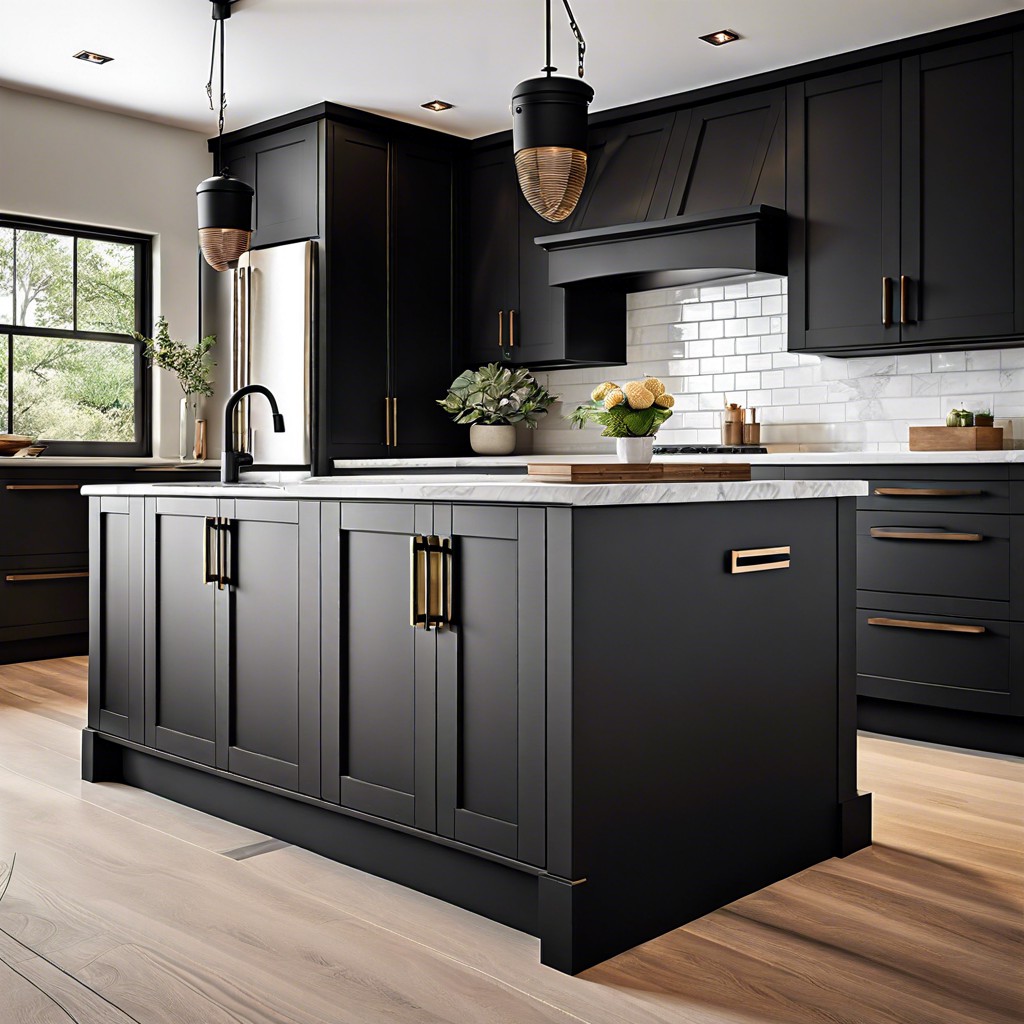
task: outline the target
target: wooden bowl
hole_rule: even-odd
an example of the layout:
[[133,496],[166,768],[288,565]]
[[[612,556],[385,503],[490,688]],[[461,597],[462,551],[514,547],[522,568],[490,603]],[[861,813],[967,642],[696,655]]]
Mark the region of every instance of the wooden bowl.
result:
[[33,444],[35,439],[33,437],[13,434],[0,434],[0,457],[5,456],[12,456],[18,451]]

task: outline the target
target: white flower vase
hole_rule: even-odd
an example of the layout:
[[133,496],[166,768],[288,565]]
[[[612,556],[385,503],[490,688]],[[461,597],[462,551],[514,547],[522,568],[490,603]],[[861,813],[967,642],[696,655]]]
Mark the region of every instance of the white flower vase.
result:
[[193,459],[196,439],[196,424],[198,405],[198,396],[190,394],[181,399],[180,406],[179,433],[179,457],[181,461],[189,461]]
[[618,461],[622,463],[637,464],[648,464],[652,461],[654,436],[644,437],[621,437],[616,439],[616,452]]
[[470,427],[470,442],[472,450],[479,455],[498,456],[510,455],[514,452],[516,443],[516,433],[515,426],[510,424],[485,425],[473,423]]

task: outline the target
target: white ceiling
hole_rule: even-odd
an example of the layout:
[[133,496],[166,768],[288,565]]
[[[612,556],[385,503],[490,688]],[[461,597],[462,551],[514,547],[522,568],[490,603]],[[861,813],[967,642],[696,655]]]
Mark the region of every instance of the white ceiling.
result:
[[[536,74],[543,63],[544,0],[239,0],[227,25],[227,131],[327,99],[471,137],[509,128],[508,101],[512,85]],[[1019,9],[1024,3],[997,0],[570,0],[588,45],[586,77],[595,90],[594,111],[669,94]],[[209,0],[0,0],[0,84],[215,134],[216,123],[205,99],[212,20]],[[553,0],[554,63],[567,75],[575,72],[575,46],[560,0]],[[712,47],[697,38],[720,28],[734,28],[744,38],[725,47]],[[82,48],[115,57],[111,64],[96,67],[70,57]],[[438,97],[456,105],[443,115],[423,111],[418,105]]]

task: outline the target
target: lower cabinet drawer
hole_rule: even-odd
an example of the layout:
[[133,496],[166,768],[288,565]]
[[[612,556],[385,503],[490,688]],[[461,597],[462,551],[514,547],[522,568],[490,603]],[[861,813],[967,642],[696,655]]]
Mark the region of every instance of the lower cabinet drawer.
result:
[[860,511],[857,515],[857,586],[862,590],[969,598],[1005,602],[1010,600],[1010,516],[965,513],[903,513]]
[[3,556],[18,556],[42,553],[71,553],[88,550],[88,499],[81,495],[79,483],[24,479],[0,481],[0,532]]
[[30,559],[4,558],[0,561],[0,641],[83,631],[87,628],[88,610],[88,555],[84,553],[77,556],[37,556]]
[[1013,713],[1012,685],[1015,647],[1019,652],[1024,624],[988,619],[958,618],[859,608],[857,646],[858,695],[964,710],[1006,714]]

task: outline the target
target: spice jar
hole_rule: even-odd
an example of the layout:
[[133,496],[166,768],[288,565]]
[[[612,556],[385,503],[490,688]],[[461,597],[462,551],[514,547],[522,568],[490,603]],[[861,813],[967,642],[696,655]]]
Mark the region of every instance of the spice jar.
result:
[[722,418],[722,443],[726,446],[736,446],[743,444],[743,431],[744,411],[740,405],[735,403],[726,403]]

